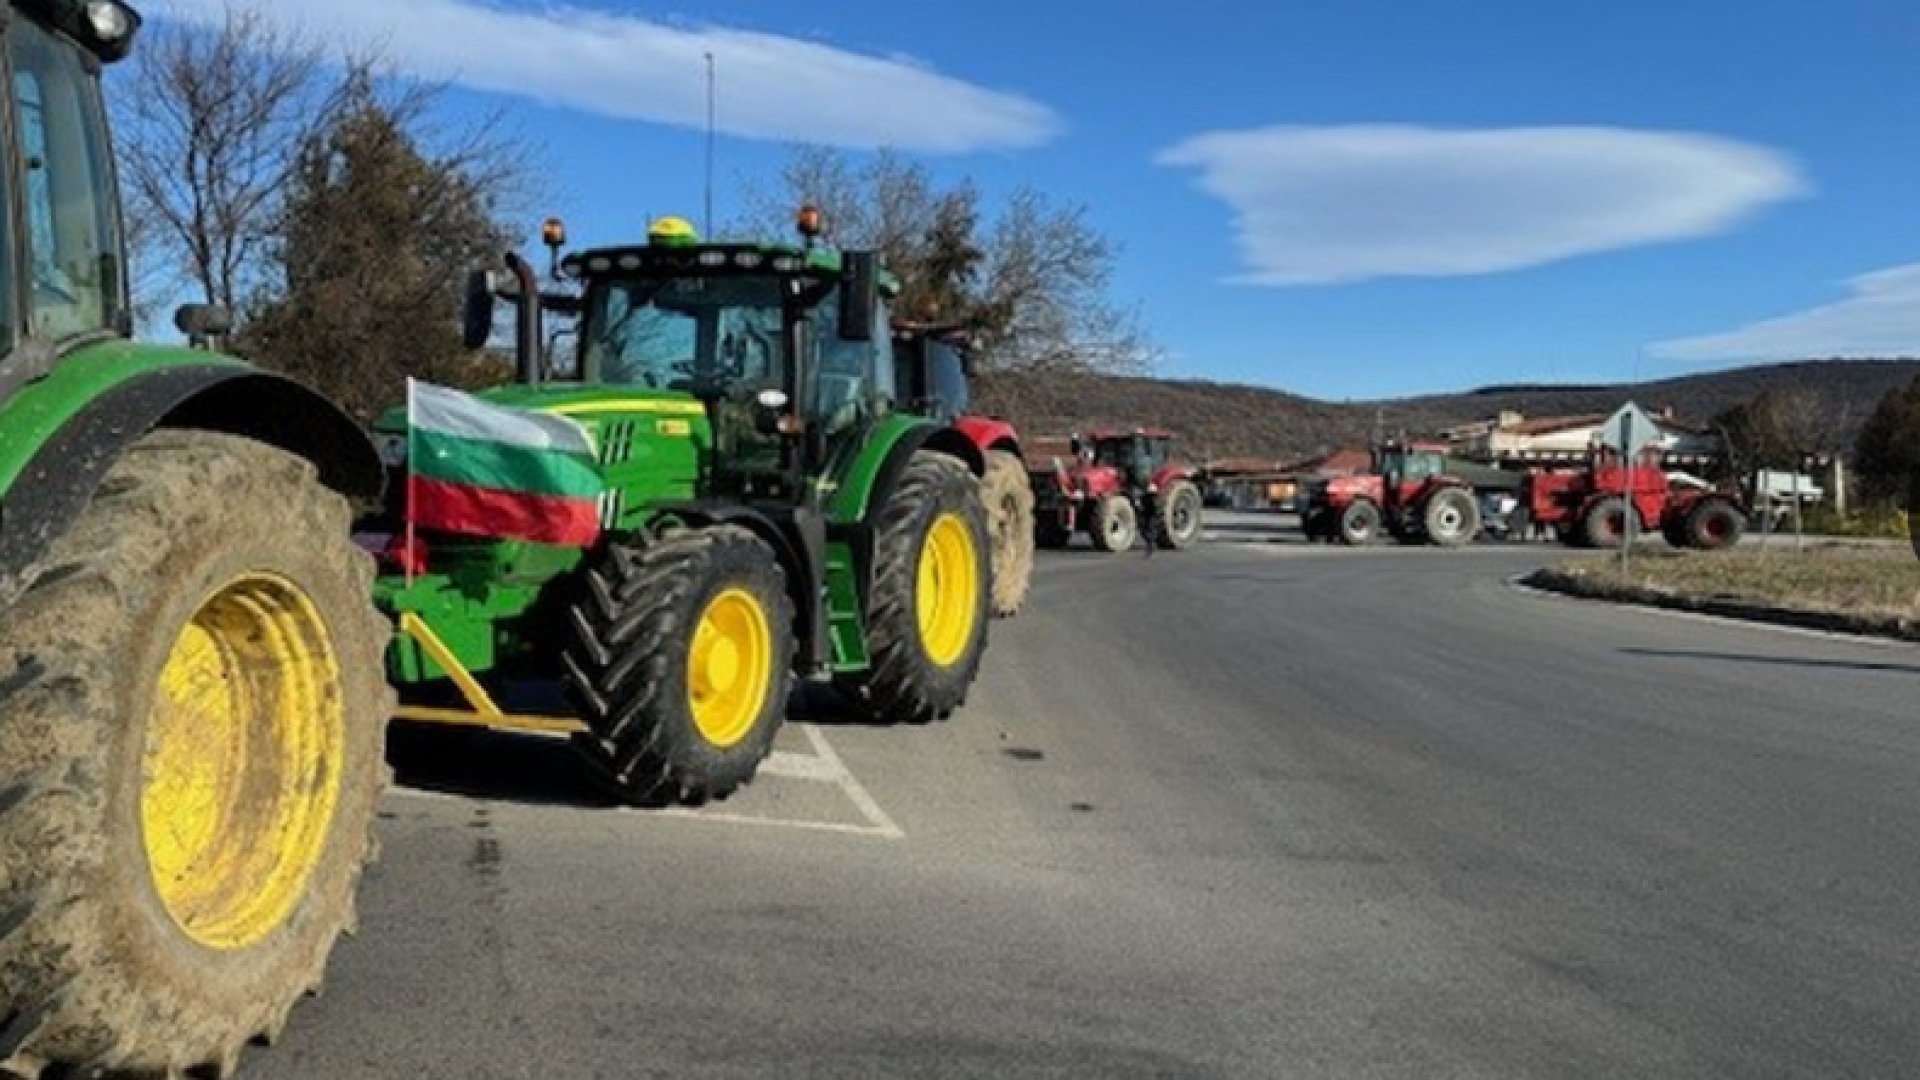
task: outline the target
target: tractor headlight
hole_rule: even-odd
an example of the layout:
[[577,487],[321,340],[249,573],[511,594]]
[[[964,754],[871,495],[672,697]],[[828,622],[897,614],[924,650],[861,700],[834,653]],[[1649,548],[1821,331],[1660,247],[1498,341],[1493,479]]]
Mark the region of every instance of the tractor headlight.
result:
[[408,440],[404,435],[383,433],[378,433],[374,437],[375,446],[385,467],[397,469],[405,467],[408,460]]
[[117,45],[131,37],[136,27],[135,16],[126,5],[115,0],[93,0],[85,6],[85,15],[89,25],[99,42],[109,46]]

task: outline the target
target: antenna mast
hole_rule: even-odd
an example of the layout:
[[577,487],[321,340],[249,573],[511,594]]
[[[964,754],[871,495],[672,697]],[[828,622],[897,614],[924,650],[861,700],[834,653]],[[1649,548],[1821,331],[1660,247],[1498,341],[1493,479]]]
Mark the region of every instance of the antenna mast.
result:
[[704,54],[706,67],[707,115],[704,190],[704,234],[713,237],[714,169],[716,118],[716,88],[715,57],[710,51]]

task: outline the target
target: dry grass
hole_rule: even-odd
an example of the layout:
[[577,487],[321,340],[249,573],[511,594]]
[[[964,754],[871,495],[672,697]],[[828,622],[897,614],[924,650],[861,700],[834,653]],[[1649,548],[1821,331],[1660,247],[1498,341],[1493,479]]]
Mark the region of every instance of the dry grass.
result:
[[1854,618],[1875,624],[1920,622],[1920,562],[1908,545],[1866,548],[1840,545],[1811,546],[1803,552],[1786,547],[1716,553],[1636,552],[1628,575],[1622,575],[1617,557],[1585,559],[1566,564],[1558,571],[1590,593],[1636,599],[1658,596],[1732,602]]

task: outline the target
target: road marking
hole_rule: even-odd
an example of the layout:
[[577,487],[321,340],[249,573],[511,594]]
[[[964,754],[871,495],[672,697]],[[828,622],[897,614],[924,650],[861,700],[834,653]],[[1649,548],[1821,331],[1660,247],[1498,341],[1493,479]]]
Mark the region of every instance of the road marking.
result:
[[[795,724],[807,738],[813,754],[774,750],[760,765],[759,775],[803,782],[836,785],[866,823],[859,824],[799,818],[783,818],[733,812],[712,807],[683,807],[641,808],[621,806],[607,808],[623,814],[646,818],[666,818],[787,828],[861,836],[887,840],[904,840],[905,832],[880,806],[866,788],[855,778],[816,724]],[[389,789],[389,794],[410,798],[465,802],[490,802],[509,801],[395,785]]]
[[878,833],[892,839],[902,839],[906,835],[885,812],[847,768],[816,725],[802,725],[802,729],[807,735],[817,754],[838,769],[842,788],[849,798],[873,825]]

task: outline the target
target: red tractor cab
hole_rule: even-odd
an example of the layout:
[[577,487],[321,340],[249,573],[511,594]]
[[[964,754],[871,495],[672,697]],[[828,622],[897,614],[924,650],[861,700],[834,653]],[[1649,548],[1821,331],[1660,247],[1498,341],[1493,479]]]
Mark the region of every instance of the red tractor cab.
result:
[[1743,499],[1736,491],[1673,481],[1664,468],[1659,449],[1649,449],[1630,470],[1618,453],[1596,447],[1584,468],[1542,471],[1527,475],[1520,511],[1528,526],[1550,527],[1562,542],[1576,546],[1616,549],[1626,541],[1630,511],[1636,528],[1643,533],[1660,532],[1672,547],[1713,550],[1734,546],[1744,533],[1747,515]]
[[1064,548],[1077,532],[1087,532],[1097,550],[1112,552],[1130,550],[1146,525],[1151,542],[1164,549],[1179,550],[1191,547],[1201,537],[1203,504],[1193,468],[1176,462],[1174,433],[1157,429],[1095,431],[1089,438],[1073,436],[1071,463],[1055,462],[1051,468],[1030,473],[1035,500],[1036,540],[1042,548]]
[[1504,522],[1517,501],[1513,493],[1522,485],[1518,476],[1487,467],[1474,466],[1449,458],[1443,444],[1389,444],[1376,448],[1372,472],[1320,481],[1310,487],[1302,524],[1309,538],[1355,545],[1372,542],[1383,530],[1404,543],[1421,543],[1452,547],[1471,543],[1489,522]]

